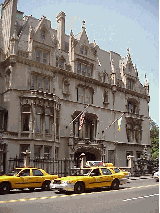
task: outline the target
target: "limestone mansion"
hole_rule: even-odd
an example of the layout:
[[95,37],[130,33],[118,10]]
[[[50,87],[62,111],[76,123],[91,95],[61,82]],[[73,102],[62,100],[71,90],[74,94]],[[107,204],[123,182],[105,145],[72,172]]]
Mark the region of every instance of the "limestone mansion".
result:
[[[21,12],[17,10],[17,0],[5,0],[1,6],[0,29],[0,163],[1,169],[6,170],[8,161],[10,157],[21,156],[21,152],[29,150],[32,158],[39,158],[44,157],[58,159],[71,158],[78,159],[81,153],[85,153],[87,160],[102,160],[105,162],[112,162],[117,166],[126,166],[126,158],[128,154],[133,155],[136,159],[142,152],[145,144],[150,150],[149,99],[149,85],[147,79],[144,86],[139,81],[137,68],[133,63],[129,51],[124,59],[117,53],[100,49],[96,42],[90,43],[87,36],[87,30],[83,21],[82,31],[76,35],[71,30],[70,35],[65,35],[65,12],[60,12],[57,16],[57,29],[51,29],[51,21],[44,16],[40,19],[30,16],[26,16]],[[85,111],[84,122],[80,131],[79,129],[81,112]],[[120,131],[118,131],[118,118],[121,117],[121,122]]]

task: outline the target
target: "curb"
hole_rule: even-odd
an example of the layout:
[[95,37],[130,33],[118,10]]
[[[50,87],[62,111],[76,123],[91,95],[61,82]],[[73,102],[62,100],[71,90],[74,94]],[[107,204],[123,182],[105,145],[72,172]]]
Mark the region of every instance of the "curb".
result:
[[145,176],[142,176],[138,177],[130,177],[129,180],[134,180],[147,179],[152,179],[154,177],[148,176],[149,177]]

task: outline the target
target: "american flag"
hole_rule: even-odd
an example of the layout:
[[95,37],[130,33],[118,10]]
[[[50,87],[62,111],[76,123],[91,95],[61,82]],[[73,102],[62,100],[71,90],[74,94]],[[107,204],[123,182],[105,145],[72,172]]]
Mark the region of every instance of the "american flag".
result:
[[81,116],[80,119],[79,132],[82,128],[85,116],[86,111],[84,111]]

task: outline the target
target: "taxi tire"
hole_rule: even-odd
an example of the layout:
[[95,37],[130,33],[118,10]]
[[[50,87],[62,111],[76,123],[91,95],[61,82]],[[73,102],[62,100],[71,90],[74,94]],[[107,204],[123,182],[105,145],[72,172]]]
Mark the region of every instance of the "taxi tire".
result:
[[119,180],[113,180],[111,187],[112,190],[116,190],[119,189],[119,184],[120,184]]
[[74,191],[76,194],[80,194],[84,192],[85,190],[85,185],[83,183],[77,182],[79,183],[76,183],[74,187]]
[[33,187],[28,189],[31,190],[29,191],[33,192],[35,188]]
[[48,191],[51,190],[50,186],[50,182],[48,180],[46,183],[45,181],[42,185],[41,189],[44,190]]
[[10,192],[11,187],[10,183],[1,183],[0,188],[0,194],[4,194],[2,195],[7,194]]

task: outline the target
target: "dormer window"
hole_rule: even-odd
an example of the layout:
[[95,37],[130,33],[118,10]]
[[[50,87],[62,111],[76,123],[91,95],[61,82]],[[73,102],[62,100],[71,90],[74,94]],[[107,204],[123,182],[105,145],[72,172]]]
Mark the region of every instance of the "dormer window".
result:
[[41,39],[43,39],[44,41],[45,37],[45,30],[42,29],[41,32]]
[[83,55],[87,55],[88,49],[85,45],[82,45],[80,49],[80,53]]
[[127,89],[132,90],[134,90],[134,80],[130,79],[127,79]]

